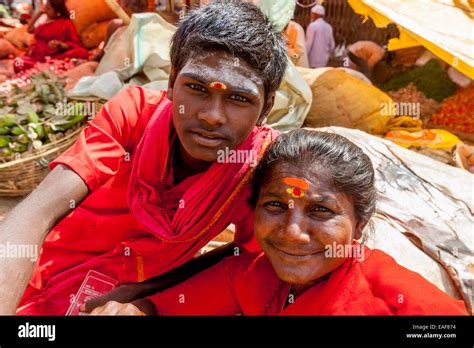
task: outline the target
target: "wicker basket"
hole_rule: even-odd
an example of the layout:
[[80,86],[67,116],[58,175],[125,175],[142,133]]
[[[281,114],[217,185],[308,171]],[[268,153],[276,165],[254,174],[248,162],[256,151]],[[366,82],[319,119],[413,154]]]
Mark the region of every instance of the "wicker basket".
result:
[[35,189],[38,184],[46,177],[49,172],[49,163],[56,158],[74,143],[77,137],[85,125],[83,124],[62,138],[56,141],[45,145],[38,149],[31,152],[20,154],[17,159],[4,163],[0,163],[0,196],[7,197],[12,197],[25,196]]
[[[15,160],[3,163],[0,162],[0,196],[7,197],[18,197],[25,196],[33,191],[37,186],[50,172],[49,163],[60,155],[71,146],[73,145],[82,129],[86,127],[86,123],[82,122],[67,131],[64,137],[43,146],[40,149],[20,154]],[[95,105],[95,109],[98,113],[106,101],[95,98],[80,98],[72,99],[71,97],[70,101],[83,102],[93,102]]]

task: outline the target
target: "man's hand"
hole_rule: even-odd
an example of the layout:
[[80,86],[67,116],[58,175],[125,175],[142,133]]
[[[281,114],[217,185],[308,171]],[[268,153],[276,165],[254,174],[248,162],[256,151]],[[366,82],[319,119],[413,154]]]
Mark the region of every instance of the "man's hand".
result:
[[141,309],[147,313],[153,312],[154,305],[150,306],[142,298],[164,290],[182,282],[194,275],[214,265],[227,256],[232,255],[235,246],[232,242],[219,248],[213,250],[199,257],[194,259],[183,265],[157,277],[153,278],[141,283],[129,284],[121,285],[105,295],[95,299],[91,299],[81,306],[80,311],[86,313],[90,313],[98,307],[102,306],[111,301],[125,304],[134,301],[133,304],[139,305]]
[[143,316],[148,316],[157,315],[157,311],[153,302],[147,299],[142,299],[127,303],[119,303],[115,301],[109,301],[104,305],[93,310],[89,315],[120,315]]
[[133,301],[143,295],[143,291],[144,285],[139,283],[137,284],[128,284],[122,285],[114,289],[108,293],[100,297],[93,299],[91,299],[81,306],[80,311],[86,313],[91,313],[105,305],[109,303],[115,303],[126,304]]
[[128,316],[145,316],[145,314],[138,308],[134,305],[130,303],[121,303],[114,301],[109,301],[104,305],[100,307],[94,309],[89,315],[98,316],[117,315]]

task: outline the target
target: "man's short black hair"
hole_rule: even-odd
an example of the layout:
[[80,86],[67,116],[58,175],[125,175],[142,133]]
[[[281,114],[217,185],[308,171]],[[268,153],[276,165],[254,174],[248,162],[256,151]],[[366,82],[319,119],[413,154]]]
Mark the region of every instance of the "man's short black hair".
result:
[[265,92],[265,98],[277,90],[283,78],[287,65],[287,51],[286,44],[282,36],[269,21],[259,8],[254,5],[233,0],[223,1],[219,0],[194,10],[184,17],[179,24],[176,32],[173,37],[171,47],[171,64],[176,74],[181,70],[189,58],[205,52],[214,51],[224,51],[239,59],[243,60],[255,70],[263,81]]

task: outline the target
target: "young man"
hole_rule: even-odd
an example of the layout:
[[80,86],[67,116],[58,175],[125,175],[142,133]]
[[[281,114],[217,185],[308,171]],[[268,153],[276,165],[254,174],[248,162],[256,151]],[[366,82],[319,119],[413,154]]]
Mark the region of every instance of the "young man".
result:
[[[252,213],[247,201],[249,190],[247,184],[256,160],[277,134],[267,127],[257,127],[273,106],[274,94],[280,83],[287,65],[286,47],[280,34],[275,31],[258,8],[253,5],[236,2],[219,1],[190,13],[181,23],[172,41],[170,82],[167,92],[154,92],[135,87],[123,91],[107,103],[81,135],[74,146],[52,163],[52,172],[30,196],[12,211],[0,226],[0,243],[43,245],[40,257],[19,307],[17,314],[65,314],[89,271],[95,271],[112,278],[119,284],[147,282],[137,286],[121,286],[115,289],[115,299],[126,302],[170,285],[169,278],[152,279],[184,264],[231,222],[237,225],[235,243],[245,249],[253,249]],[[10,259],[0,264],[0,313],[12,314],[32,271],[30,260]],[[186,269],[188,274],[216,262],[217,258]],[[244,160],[236,161],[237,156],[226,159],[222,154],[236,154],[247,154]],[[180,274],[171,272],[173,283],[182,280]]]
[[318,68],[326,66],[335,47],[333,32],[331,25],[324,20],[325,15],[325,11],[324,7],[320,5],[316,5],[311,10],[311,22],[307,28],[306,39],[306,47],[310,68]]

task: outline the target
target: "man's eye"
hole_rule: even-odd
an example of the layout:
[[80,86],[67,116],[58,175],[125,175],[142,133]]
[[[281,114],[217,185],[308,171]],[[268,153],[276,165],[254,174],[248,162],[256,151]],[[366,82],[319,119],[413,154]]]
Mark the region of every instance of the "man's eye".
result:
[[242,96],[238,95],[234,95],[236,94],[230,96],[230,99],[235,100],[241,102],[247,102],[250,101],[246,98]]
[[197,91],[204,92],[205,94],[206,90],[203,86],[202,86],[198,84],[189,84],[188,86],[192,89]]

